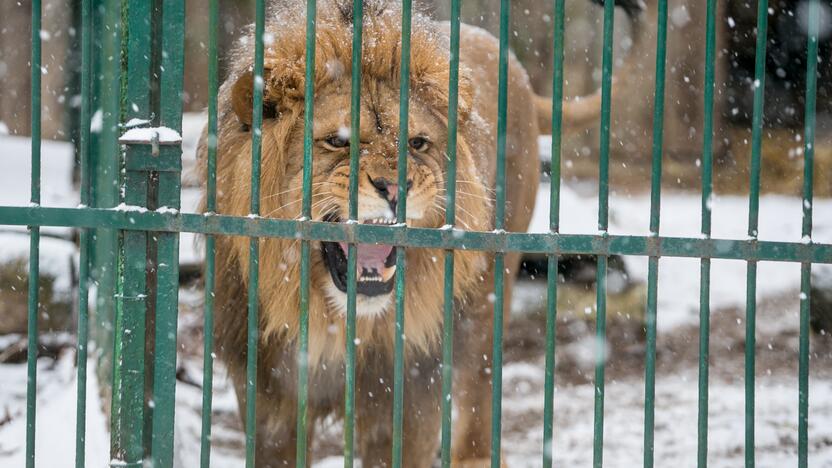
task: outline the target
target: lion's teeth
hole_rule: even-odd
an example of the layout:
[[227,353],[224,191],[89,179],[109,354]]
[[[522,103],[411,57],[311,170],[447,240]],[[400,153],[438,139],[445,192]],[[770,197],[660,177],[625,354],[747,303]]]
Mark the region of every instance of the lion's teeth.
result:
[[396,271],[396,265],[392,265],[391,267],[384,268],[383,272],[382,273],[382,278],[385,282],[390,280],[394,275]]
[[368,218],[363,221],[366,224],[388,225],[392,225],[397,223],[396,218],[386,218],[378,217],[376,218]]

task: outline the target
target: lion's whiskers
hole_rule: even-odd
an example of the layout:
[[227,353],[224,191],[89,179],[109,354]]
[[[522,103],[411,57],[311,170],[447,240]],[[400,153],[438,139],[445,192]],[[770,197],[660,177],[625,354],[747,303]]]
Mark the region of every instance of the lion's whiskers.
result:
[[[263,216],[268,217],[295,204],[303,202],[302,198],[298,198],[272,210]],[[334,198],[331,194],[331,192],[323,192],[321,193],[313,194],[312,198],[313,200],[317,197],[326,197],[322,199],[314,202],[312,205],[313,209],[315,206],[330,200],[330,199]]]
[[[493,203],[494,199],[493,197],[485,196],[480,195],[471,193],[457,189],[455,193],[471,197],[480,200],[487,201]],[[447,189],[437,189],[442,194],[447,194]]]
[[[302,187],[295,187],[263,197],[262,200],[268,200],[279,196],[288,193],[296,191],[302,191]],[[324,184],[328,183],[328,181],[323,181],[317,182],[310,184],[313,189]]]
[[[466,230],[469,231],[474,231],[462,217],[458,217],[455,222],[459,224]],[[446,214],[446,208],[435,200],[432,205],[439,210],[442,214]],[[463,214],[467,214],[471,217],[470,213],[463,209]],[[460,206],[456,208],[461,208]]]
[[482,184],[482,183],[475,181],[471,181],[463,179],[457,179],[456,183],[459,184],[465,184],[475,186],[475,187],[484,189],[487,192],[493,194],[497,192],[493,189]]

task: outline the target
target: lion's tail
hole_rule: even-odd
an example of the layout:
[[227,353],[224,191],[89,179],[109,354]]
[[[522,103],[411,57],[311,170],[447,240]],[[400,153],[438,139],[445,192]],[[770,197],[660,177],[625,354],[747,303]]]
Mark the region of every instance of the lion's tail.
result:
[[[601,92],[599,88],[595,93],[570,100],[565,100],[562,104],[562,122],[564,131],[579,130],[587,127],[597,120],[601,112]],[[633,56],[645,42],[647,30],[643,16],[644,4],[641,0],[615,0],[615,5],[623,8],[631,22],[632,45],[627,60],[621,69],[616,73],[620,76],[626,76],[631,75],[635,60]],[[543,134],[550,134],[552,130],[552,99],[549,97],[535,96],[535,105],[537,114],[539,131]],[[603,0],[591,0],[595,3],[603,4]],[[614,88],[618,86],[614,84]]]

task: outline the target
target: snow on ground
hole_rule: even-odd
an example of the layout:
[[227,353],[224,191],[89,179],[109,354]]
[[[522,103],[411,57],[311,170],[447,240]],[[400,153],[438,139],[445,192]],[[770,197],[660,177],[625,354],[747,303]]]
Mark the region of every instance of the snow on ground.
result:
[[[37,467],[52,468],[74,465],[75,457],[77,370],[73,353],[65,351],[57,361],[45,357],[38,361],[38,376],[35,457]],[[26,386],[27,378],[25,365],[0,364],[0,421],[0,467],[21,467],[26,465],[25,453],[26,427]],[[109,461],[109,439],[106,418],[100,406],[98,395],[98,383],[94,369],[95,363],[91,361],[88,366],[86,436],[86,467],[105,467]]]
[[[656,390],[655,460],[658,466],[695,466],[697,449],[697,398],[696,373],[684,373],[680,375],[658,376]],[[504,385],[508,394],[503,403],[504,419],[517,421],[505,430],[507,434],[504,448],[510,466],[540,466],[543,442],[541,417],[543,402],[541,369],[535,365],[517,363],[504,369]],[[757,386],[756,437],[757,466],[774,468],[797,465],[797,396],[796,379],[783,376],[763,379]],[[604,466],[625,468],[643,465],[644,388],[641,380],[607,382],[605,405]],[[559,386],[554,397],[554,438],[553,445],[555,466],[582,467],[592,466],[593,412],[593,387],[589,385]],[[710,385],[709,430],[709,466],[725,468],[743,466],[744,433],[742,429],[744,401],[744,390],[741,384],[716,381]],[[830,432],[827,419],[810,416],[810,467],[832,467],[832,447],[828,443]],[[828,381],[814,381],[810,386],[810,404],[814,414],[829,414],[832,409],[832,384]]]
[[[658,326],[661,331],[698,320],[699,296],[699,259],[685,258],[661,258],[659,267],[658,294],[659,313]],[[801,242],[802,204],[801,198],[776,195],[763,195],[760,200],[759,240]],[[661,196],[661,236],[701,238],[700,229],[701,200],[699,194],[670,192]],[[649,195],[612,194],[610,200],[611,220],[609,233],[619,235],[649,235],[650,200]],[[730,260],[712,260],[711,302],[714,307],[726,307],[744,304],[745,294],[746,262]],[[713,238],[747,239],[748,199],[742,196],[714,196],[712,204]],[[562,191],[561,216],[561,232],[571,234],[597,233],[597,196],[583,197],[567,185]],[[777,262],[760,262],[758,268],[758,298],[775,296],[797,289],[800,283],[800,264]],[[819,199],[814,201],[814,242],[832,243],[832,199]],[[529,232],[548,232],[549,185],[541,185]],[[624,257],[629,272],[636,280],[647,281],[647,259],[642,257]]]

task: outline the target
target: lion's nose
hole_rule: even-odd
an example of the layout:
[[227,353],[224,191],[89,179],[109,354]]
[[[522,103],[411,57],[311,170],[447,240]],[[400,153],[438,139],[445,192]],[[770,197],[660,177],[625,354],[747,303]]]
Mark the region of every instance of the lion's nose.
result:
[[[396,211],[398,192],[399,187],[397,183],[383,177],[374,178],[370,177],[370,181],[371,183],[382,198],[386,199],[390,205],[393,212],[395,213]],[[406,190],[408,193],[412,186],[412,180],[408,180]]]

